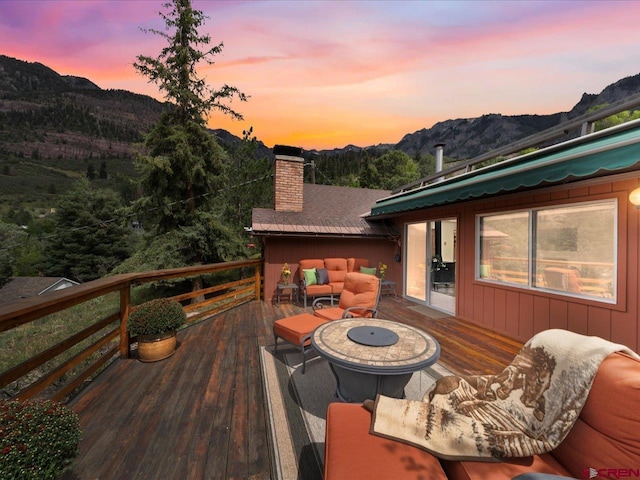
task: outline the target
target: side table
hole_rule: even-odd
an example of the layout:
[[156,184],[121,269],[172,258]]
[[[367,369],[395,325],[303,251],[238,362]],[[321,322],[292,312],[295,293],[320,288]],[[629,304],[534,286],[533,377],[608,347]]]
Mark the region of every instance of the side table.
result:
[[290,290],[289,294],[291,303],[294,301],[294,294],[295,296],[295,302],[298,303],[299,297],[299,288],[297,284],[293,283],[289,283],[285,284],[281,283],[277,283],[277,288],[276,297],[278,306],[280,303],[280,297],[283,295],[287,295],[286,290]]
[[393,293],[396,298],[397,298],[397,290],[396,292],[397,283],[393,281],[385,280],[384,279],[381,283],[381,287],[380,294],[381,296],[387,294],[387,295]]

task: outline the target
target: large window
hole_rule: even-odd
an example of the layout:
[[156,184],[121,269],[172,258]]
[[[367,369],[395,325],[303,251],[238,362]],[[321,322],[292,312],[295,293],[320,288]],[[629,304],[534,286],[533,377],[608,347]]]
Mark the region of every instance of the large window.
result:
[[614,303],[616,290],[617,200],[604,201],[477,216],[477,259],[476,278],[528,288],[559,292],[569,295],[597,299]]

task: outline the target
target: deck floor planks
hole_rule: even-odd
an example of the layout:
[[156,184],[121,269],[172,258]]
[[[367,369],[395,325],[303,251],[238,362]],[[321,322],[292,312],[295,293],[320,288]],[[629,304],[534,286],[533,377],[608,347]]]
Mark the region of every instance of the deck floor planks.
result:
[[[157,364],[144,364],[132,359],[116,361],[70,404],[81,418],[82,437],[79,455],[72,471],[63,476],[64,480],[142,478],[182,479],[245,478],[268,479],[271,473],[268,433],[260,368],[258,347],[273,344],[273,320],[303,312],[303,308],[283,302],[280,306],[264,302],[252,302],[179,332],[179,349],[173,357]],[[459,374],[495,373],[509,363],[521,346],[520,342],[492,332],[482,327],[452,318],[432,319],[406,307],[414,305],[403,298],[385,297],[380,303],[380,318],[388,318],[412,325],[431,333],[441,344],[441,363]]]
[[387,298],[380,304],[378,317],[399,321],[427,331],[440,343],[441,349],[440,362],[452,371],[462,374],[484,374],[497,373],[509,363],[522,346],[521,342],[493,332],[481,326],[462,321],[453,317],[433,319],[407,307],[414,304],[402,298]]
[[[167,470],[158,473],[165,475],[169,478],[186,478],[186,473],[190,471],[188,462],[189,454],[189,444],[195,428],[199,421],[205,392],[208,386],[212,368],[212,361],[208,359],[207,350],[208,342],[202,342],[192,341],[197,337],[187,337],[180,348],[190,349],[189,361],[184,364],[184,371],[181,375],[180,383],[176,389],[182,400],[177,400],[173,433],[175,440],[170,453],[174,460]],[[210,342],[216,342],[219,335],[213,334]],[[166,432],[166,435],[170,436],[172,432]]]
[[[214,331],[213,336],[208,329],[204,329],[201,336],[208,337],[203,350],[197,351],[202,360],[207,362],[207,376],[200,400],[200,407],[194,420],[195,424],[187,441],[187,453],[186,462],[182,464],[178,472],[182,473],[183,478],[205,478],[205,471],[207,459],[215,417],[218,413],[218,403],[220,396],[220,389],[224,389],[226,384],[232,384],[233,380],[232,375],[222,375],[228,365],[225,360],[227,350],[224,346],[229,340],[232,330],[223,328],[225,323],[226,317],[220,317],[204,322],[199,325],[207,325]],[[226,450],[227,446],[219,445],[219,448]],[[172,478],[181,478],[177,474]]]
[[236,359],[235,379],[233,391],[229,393],[233,396],[233,405],[231,415],[229,450],[233,455],[228,455],[227,478],[240,479],[248,478],[248,446],[246,440],[249,436],[249,417],[250,413],[248,409],[249,390],[248,381],[248,369],[251,363],[248,361],[250,347],[257,347],[252,340],[238,341]]
[[236,452],[230,452],[230,432],[233,403],[232,391],[236,380],[235,376],[237,353],[234,323],[227,318],[215,319],[222,321],[225,333],[219,345],[215,347],[216,356],[220,359],[219,368],[213,369],[208,391],[213,408],[211,418],[203,420],[211,422],[211,429],[206,450],[206,454],[203,477],[196,476],[192,478],[199,478],[220,479],[227,478],[227,465],[229,455],[234,456]]
[[[249,429],[248,434],[248,478],[259,480],[268,480],[270,476],[269,444],[265,433],[268,428],[266,413],[264,408],[265,402],[259,355],[260,340],[266,336],[267,327],[262,309],[262,303],[255,302],[251,318],[254,325],[254,332],[256,337],[253,341],[254,349],[250,350],[248,376],[247,380],[249,389],[248,408]],[[270,317],[267,325],[271,327],[272,323]]]

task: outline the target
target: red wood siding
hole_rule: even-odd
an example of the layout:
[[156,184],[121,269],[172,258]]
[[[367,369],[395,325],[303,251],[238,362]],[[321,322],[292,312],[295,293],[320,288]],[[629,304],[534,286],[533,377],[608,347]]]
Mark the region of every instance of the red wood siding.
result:
[[370,266],[377,266],[379,262],[385,263],[388,267],[386,274],[386,279],[398,282],[398,292],[402,292],[402,264],[395,262],[394,257],[398,252],[396,243],[385,239],[361,239],[295,238],[265,237],[264,242],[264,299],[274,301],[275,297],[276,285],[281,278],[282,265],[287,261],[292,271],[292,280],[297,283],[299,279],[298,265],[300,259],[341,257],[346,258],[352,257],[369,259]]
[[[638,318],[640,306],[639,284],[640,234],[640,211],[628,202],[628,194],[640,184],[640,178],[620,177],[620,179],[584,182],[561,187],[557,186],[523,194],[516,194],[480,201],[468,202],[453,207],[437,208],[411,213],[394,220],[401,227],[408,222],[449,217],[456,217],[458,221],[456,316],[482,325],[525,341],[540,331],[551,328],[565,328],[582,334],[599,336],[628,346],[636,351],[640,350],[640,328]],[[549,293],[489,283],[475,280],[475,220],[477,214],[594,200],[605,198],[618,198],[618,258],[617,301],[615,305]]]

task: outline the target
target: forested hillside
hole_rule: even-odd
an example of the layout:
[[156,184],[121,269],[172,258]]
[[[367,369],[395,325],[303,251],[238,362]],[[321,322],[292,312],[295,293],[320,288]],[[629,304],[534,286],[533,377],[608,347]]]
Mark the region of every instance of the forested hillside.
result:
[[[71,235],[90,219],[97,225],[105,225],[103,235],[97,235],[95,249],[119,247],[118,255],[124,259],[129,254],[122,247],[121,236],[131,234],[131,248],[135,248],[136,230],[130,226],[142,224],[130,207],[143,193],[135,163],[145,136],[170,107],[149,97],[120,90],[104,90],[88,79],[61,75],[42,64],[26,62],[0,55],[0,225],[0,239],[5,247],[0,250],[0,279],[4,275],[64,275],[52,262],[53,254],[44,255],[44,247],[62,249],[69,245],[83,246],[82,238]],[[476,118],[448,120],[406,135],[395,145],[383,144],[366,147],[351,145],[331,150],[305,151],[305,181],[314,183],[372,188],[392,189],[430,174],[436,169],[433,155],[435,143],[445,142],[445,162],[459,161],[511,143],[598,107],[640,92],[640,74],[611,84],[599,94],[584,94],[571,110],[550,115],[526,115],[508,116],[489,114]],[[250,225],[252,207],[270,207],[272,200],[271,149],[254,137],[250,129],[241,139],[224,130],[214,130],[209,133],[223,149],[219,189],[214,192],[217,217],[241,238],[244,226]],[[77,269],[74,279],[85,280],[101,272]]]
[[[120,90],[103,90],[88,79],[60,75],[45,65],[27,62],[0,55],[0,215],[20,206],[49,209],[57,195],[71,186],[76,179],[86,177],[116,190],[126,199],[131,199],[136,190],[131,180],[136,177],[133,161],[136,148],[144,134],[167,106],[149,97]],[[306,181],[319,183],[381,188],[380,182],[372,181],[371,168],[373,160],[392,150],[404,151],[416,164],[418,175],[426,175],[434,169],[433,151],[435,143],[445,143],[445,161],[468,159],[554,126],[598,106],[616,101],[640,91],[640,74],[614,82],[598,94],[583,93],[577,105],[567,111],[549,115],[526,115],[506,116],[495,113],[475,118],[451,119],[406,135],[398,143],[362,147],[353,145],[327,150],[306,152],[307,161],[314,163],[315,169],[305,169]],[[236,148],[243,140],[223,130],[213,130],[220,144],[230,149]],[[256,156],[271,157],[271,150],[256,138],[255,144]]]

